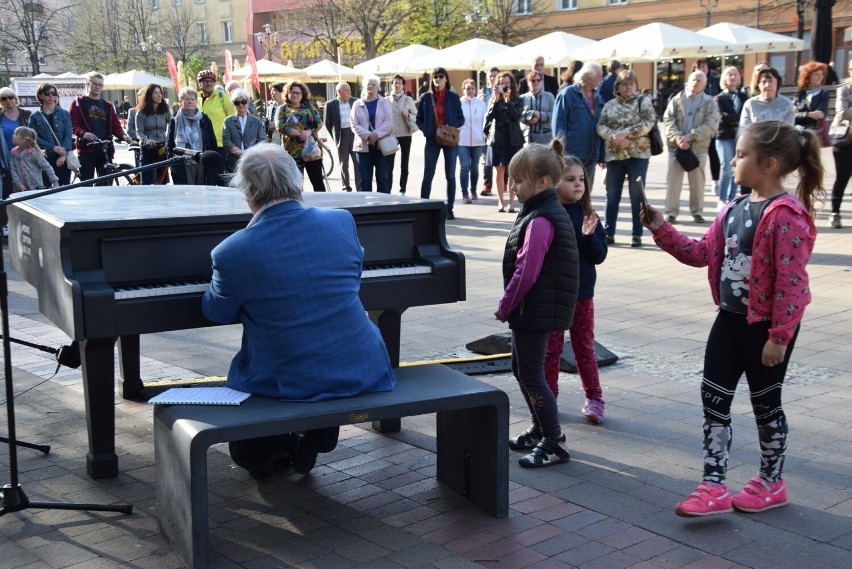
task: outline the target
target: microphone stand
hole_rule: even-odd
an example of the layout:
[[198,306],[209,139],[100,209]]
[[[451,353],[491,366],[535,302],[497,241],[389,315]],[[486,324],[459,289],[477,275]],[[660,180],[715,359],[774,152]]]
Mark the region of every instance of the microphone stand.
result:
[[[9,320],[8,285],[4,254],[0,250],[0,311],[2,311],[2,346],[3,352],[8,431],[10,482],[2,487],[2,507],[0,507],[0,516],[31,508],[44,509],[118,512],[128,514],[132,513],[133,506],[125,504],[119,505],[105,505],[78,503],[30,502],[19,481],[17,454],[17,440],[14,407],[14,388],[11,355],[11,344]],[[90,186],[102,181],[112,180],[118,177],[179,163],[187,159],[183,156],[177,156],[170,159],[85,181],[39,192],[28,192],[24,195],[0,201],[0,207],[84,186]],[[22,446],[39,447],[28,443]]]

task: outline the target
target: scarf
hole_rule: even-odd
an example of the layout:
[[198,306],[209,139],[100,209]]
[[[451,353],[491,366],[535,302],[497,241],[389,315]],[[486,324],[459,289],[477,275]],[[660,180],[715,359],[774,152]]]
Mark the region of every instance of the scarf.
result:
[[199,150],[203,150],[203,144],[200,127],[200,121],[203,116],[201,109],[197,109],[194,115],[188,115],[181,107],[175,115],[176,127],[175,143],[176,147]]

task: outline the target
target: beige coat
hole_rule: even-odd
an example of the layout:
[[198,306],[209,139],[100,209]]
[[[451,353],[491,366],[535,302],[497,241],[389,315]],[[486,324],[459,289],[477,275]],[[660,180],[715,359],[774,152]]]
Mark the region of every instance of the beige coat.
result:
[[671,99],[664,114],[663,120],[665,125],[665,136],[669,148],[672,152],[677,148],[676,139],[682,135],[688,135],[691,140],[690,149],[697,154],[707,153],[711,140],[717,132],[720,116],[718,106],[714,98],[704,93],[700,94],[701,100],[696,111],[692,131],[684,132],[686,121],[686,114],[684,104],[686,93],[683,91]]

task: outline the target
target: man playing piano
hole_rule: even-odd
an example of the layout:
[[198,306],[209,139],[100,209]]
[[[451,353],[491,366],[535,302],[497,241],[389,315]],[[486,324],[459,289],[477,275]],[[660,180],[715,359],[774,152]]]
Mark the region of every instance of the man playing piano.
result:
[[[221,323],[243,323],[242,345],[231,364],[226,385],[237,390],[292,401],[316,401],[353,396],[361,393],[392,390],[396,382],[382,337],[365,312],[359,297],[363,254],[352,215],[344,209],[303,208],[301,194],[302,177],[293,159],[279,146],[262,142],[245,152],[229,185],[243,192],[253,217],[246,228],[231,235],[212,251],[213,273],[211,284],[203,299],[203,312],[208,319]],[[338,427],[276,437],[266,437],[229,443],[232,459],[258,480],[273,473],[273,459],[290,454],[295,472],[305,474],[314,467],[318,452],[330,452],[337,445]]]

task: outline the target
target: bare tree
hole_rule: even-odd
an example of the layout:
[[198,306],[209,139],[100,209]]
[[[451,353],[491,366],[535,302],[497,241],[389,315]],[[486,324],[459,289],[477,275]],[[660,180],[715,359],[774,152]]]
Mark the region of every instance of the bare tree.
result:
[[66,7],[49,7],[41,0],[6,0],[1,23],[6,46],[12,49],[16,48],[26,53],[34,76],[40,73],[40,59],[54,54],[54,47],[50,40],[59,36],[61,32],[62,15],[66,13]]
[[397,29],[413,10],[409,3],[398,0],[328,0],[329,5],[340,12],[364,42],[364,54],[366,59],[375,58],[385,44],[391,42]]
[[493,40],[506,45],[514,45],[534,37],[535,31],[543,27],[553,4],[547,0],[487,0],[485,5],[489,15],[489,23],[483,27],[486,31],[483,35]]
[[183,2],[176,4],[170,1],[169,8],[161,9],[161,18],[159,28],[159,39],[177,60],[188,62],[194,55],[204,60],[209,58],[209,44],[203,41],[198,32],[199,25],[205,25],[206,21],[202,16],[201,11],[195,3]]
[[285,14],[279,13],[277,19],[288,22],[288,28],[300,30],[302,37],[321,46],[322,52],[335,61],[342,44],[355,35],[355,30],[346,17],[333,3],[326,0],[302,0],[302,4],[298,9],[289,11]]

